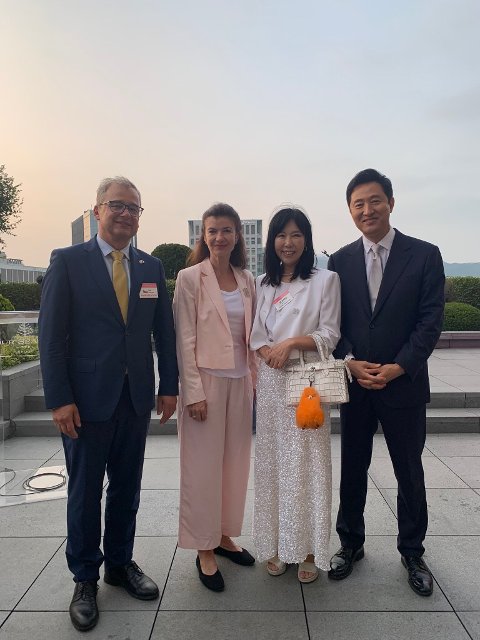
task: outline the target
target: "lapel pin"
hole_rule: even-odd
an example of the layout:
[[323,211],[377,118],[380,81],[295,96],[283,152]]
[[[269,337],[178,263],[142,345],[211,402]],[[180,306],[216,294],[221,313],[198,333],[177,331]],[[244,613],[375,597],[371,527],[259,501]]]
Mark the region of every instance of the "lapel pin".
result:
[[144,264],[145,262],[145,261],[141,259],[140,261],[139,259],[139,264]]

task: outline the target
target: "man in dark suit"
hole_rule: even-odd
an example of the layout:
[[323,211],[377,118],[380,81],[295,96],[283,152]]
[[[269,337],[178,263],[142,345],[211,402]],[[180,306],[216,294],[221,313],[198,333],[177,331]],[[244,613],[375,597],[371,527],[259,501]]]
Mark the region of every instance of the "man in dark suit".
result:
[[[98,235],[86,243],[54,251],[44,279],[39,322],[40,353],[46,404],[52,410],[54,422],[61,431],[69,477],[67,512],[68,537],[66,551],[67,561],[76,585],[70,608],[70,617],[76,629],[83,631],[93,628],[99,619],[96,598],[100,565],[105,561],[104,579],[108,584],[124,587],[130,595],[143,600],[156,599],[159,594],[158,587],[132,560],[136,518],[139,502],[145,444],[155,393],[151,334],[153,330],[160,380],[156,409],[163,424],[175,412],[178,378],[173,320],[161,261],[131,246],[131,239],[137,232],[142,211],[140,192],[127,178],[103,179],[98,189],[94,214],[98,221]],[[106,496],[103,554],[100,549],[101,533],[101,501],[105,470],[109,481]]]
[[397,546],[408,573],[409,584],[418,595],[429,596],[433,587],[432,575],[422,558],[428,518],[423,468],[421,457],[426,437],[426,404],[430,399],[427,361],[437,342],[442,328],[444,303],[444,275],[442,259],[438,248],[426,242],[404,235],[390,226],[390,215],[394,205],[392,184],[387,177],[372,169],[367,169],[354,176],[347,188],[347,201],[353,221],[364,237],[332,254],[328,267],[340,275],[342,290],[342,336],[334,355],[346,359],[354,380],[350,387],[350,403],[341,406],[341,429],[342,435],[340,505],[337,520],[337,529],[342,547],[331,559],[330,579],[341,580],[352,572],[354,562],[363,558],[365,534],[364,511],[367,492],[367,474],[371,459],[374,434],[381,423],[398,484],[397,506],[398,530]]

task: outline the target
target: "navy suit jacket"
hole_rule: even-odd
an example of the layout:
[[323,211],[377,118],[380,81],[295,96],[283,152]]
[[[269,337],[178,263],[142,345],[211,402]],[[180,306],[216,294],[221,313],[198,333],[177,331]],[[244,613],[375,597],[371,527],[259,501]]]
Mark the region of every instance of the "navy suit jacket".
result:
[[[139,415],[147,414],[154,406],[154,374],[151,335],[153,330],[160,380],[158,394],[175,396],[178,392],[178,374],[175,349],[175,338],[171,305],[167,294],[163,267],[160,261],[146,253],[130,247],[130,291],[127,322],[124,322],[104,259],[95,237],[86,243],[54,251],[43,282],[39,324],[39,340],[41,365],[47,409],[73,403],[77,404],[82,421],[105,421],[112,416],[120,397],[127,369],[131,398],[135,412]],[[159,298],[139,298],[142,283],[156,283]]]
[[415,238],[407,236],[396,230],[395,236],[384,272],[375,308],[371,310],[366,272],[364,248],[362,238],[344,247],[330,256],[328,267],[340,275],[342,304],[341,337],[335,352],[336,357],[344,358],[350,351],[357,360],[365,360],[379,364],[398,363],[406,373],[388,384],[382,391],[366,391],[355,380],[351,386],[350,401],[361,400],[366,393],[379,393],[387,405],[393,407],[411,407],[430,401],[430,394],[427,361],[437,342],[442,329],[444,305],[444,274],[442,258],[439,250],[436,246]]

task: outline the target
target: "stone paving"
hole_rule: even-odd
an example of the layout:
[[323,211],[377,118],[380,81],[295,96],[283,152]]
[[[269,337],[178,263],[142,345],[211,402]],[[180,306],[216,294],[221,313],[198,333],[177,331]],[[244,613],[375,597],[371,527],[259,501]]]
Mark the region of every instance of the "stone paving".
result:
[[[101,582],[98,597],[101,621],[86,637],[92,640],[257,640],[389,640],[480,640],[480,433],[428,434],[424,457],[430,520],[425,558],[436,578],[433,597],[419,598],[409,587],[396,547],[395,480],[383,436],[376,435],[366,513],[367,535],[365,559],[357,564],[351,577],[341,582],[330,582],[325,573],[313,584],[299,585],[293,566],[282,577],[269,577],[263,566],[239,567],[222,558],[218,559],[227,586],[223,594],[211,593],[200,584],[194,562],[196,554],[176,547],[178,490],[178,443],[175,435],[148,436],[142,493],[134,557],[140,566],[160,584],[161,596],[157,602],[144,602],[132,599],[121,590]],[[72,628],[67,612],[74,586],[65,563],[65,499],[59,499],[0,508],[0,638],[7,640],[66,640],[85,636]],[[480,393],[480,354],[439,349],[431,368],[432,384],[447,392]],[[63,464],[63,453],[59,437],[16,437],[4,442],[5,467],[20,469]],[[253,475],[250,480],[243,534],[239,542],[252,550],[251,533],[253,490]],[[335,514],[338,503],[340,436],[332,435]],[[331,553],[339,547],[332,525]]]
[[[436,581],[432,598],[419,598],[409,588],[396,548],[395,482],[383,436],[376,436],[366,514],[367,530],[366,555],[347,580],[333,584],[323,573],[315,583],[300,586],[293,566],[282,577],[268,577],[263,566],[238,567],[222,557],[218,560],[226,582],[226,590],[220,594],[209,592],[199,582],[194,563],[195,553],[176,548],[178,488],[178,443],[175,435],[150,436],[148,440],[134,559],[161,585],[161,600],[154,602],[140,602],[101,581],[98,599],[101,617],[97,628],[89,633],[88,638],[129,640],[168,639],[328,639],[409,640],[413,637],[426,640],[480,640],[480,434],[429,434],[424,455],[430,518],[425,557],[432,570]],[[0,638],[11,640],[62,640],[83,636],[71,627],[67,612],[74,585],[65,564],[65,500],[61,499],[0,508]],[[14,462],[35,466],[61,464],[63,456],[59,438],[13,438],[5,443],[6,466]],[[340,436],[332,436],[334,471],[334,511],[338,501]],[[253,490],[250,484],[242,545],[251,549],[251,517]],[[332,527],[331,552],[336,551],[337,539]]]

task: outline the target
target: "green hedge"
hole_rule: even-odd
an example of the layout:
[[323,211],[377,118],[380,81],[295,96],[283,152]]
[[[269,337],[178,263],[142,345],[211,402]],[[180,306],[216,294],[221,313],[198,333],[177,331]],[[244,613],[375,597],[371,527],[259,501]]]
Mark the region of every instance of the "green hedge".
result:
[[0,295],[0,311],[13,311],[15,310],[10,300],[1,294]]
[[445,290],[445,296],[446,302],[459,302],[468,304],[480,309],[480,277],[466,276],[462,277],[449,277],[446,279]]
[[480,331],[480,309],[478,309],[472,305],[459,302],[447,302],[445,308],[443,331]]
[[12,304],[15,310],[19,311],[34,310],[38,310],[40,307],[41,286],[36,283],[0,283],[0,294],[6,297]]

